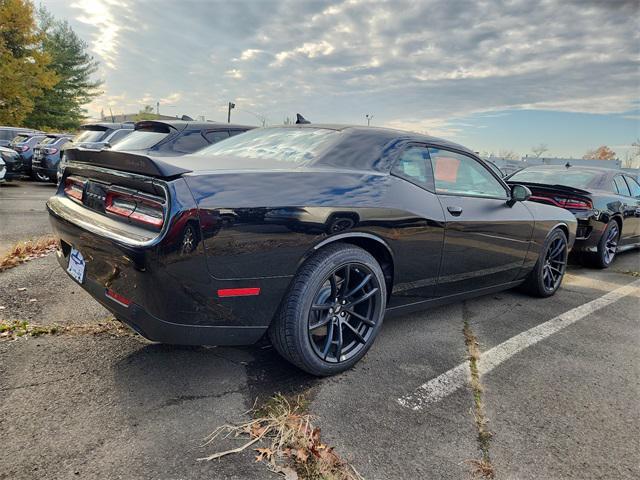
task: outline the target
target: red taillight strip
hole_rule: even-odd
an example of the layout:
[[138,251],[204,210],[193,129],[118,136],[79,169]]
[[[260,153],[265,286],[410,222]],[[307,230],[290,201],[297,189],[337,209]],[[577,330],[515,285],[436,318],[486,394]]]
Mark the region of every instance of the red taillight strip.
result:
[[67,196],[73,200],[81,203],[82,201],[84,187],[86,180],[82,180],[77,178],[72,177],[68,177],[65,181],[65,186],[64,191]]
[[[110,213],[139,222],[157,228],[161,228],[164,222],[164,208],[161,202],[148,199],[140,195],[121,192],[117,190],[108,190],[105,202],[105,210]],[[135,207],[131,210],[127,210],[114,205],[113,201],[118,198],[127,199],[134,203]],[[145,205],[152,208],[156,208],[162,216],[157,217],[138,211],[139,205]]]
[[[540,195],[532,195],[529,200],[551,204],[561,208],[579,210],[589,210],[593,208],[593,204],[590,200],[571,197],[562,197],[557,195],[553,197]],[[559,198],[562,201],[558,201]]]
[[261,289],[258,287],[251,288],[242,288],[220,289],[218,291],[218,296],[222,298],[226,297],[249,296],[255,296],[260,294]]
[[129,307],[132,302],[131,300],[117,293],[110,289],[106,289],[105,294],[106,297],[120,304],[125,307]]

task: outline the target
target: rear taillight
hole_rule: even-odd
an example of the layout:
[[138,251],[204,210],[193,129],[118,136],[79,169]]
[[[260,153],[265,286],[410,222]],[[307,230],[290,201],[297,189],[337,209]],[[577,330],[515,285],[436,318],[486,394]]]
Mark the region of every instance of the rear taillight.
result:
[[588,200],[570,197],[560,197],[556,196],[554,199],[558,205],[563,208],[569,209],[582,210],[587,210],[592,209],[592,203]]
[[77,177],[68,177],[65,181],[65,186],[64,191],[67,196],[78,203],[82,203],[84,188],[87,180]]
[[112,189],[107,192],[105,203],[105,211],[110,214],[149,227],[160,230],[164,222],[164,206],[161,200],[142,194],[135,194],[127,193]]
[[578,210],[591,210],[593,206],[592,202],[587,199],[572,197],[568,197],[556,195],[548,195],[538,192],[531,196],[530,200],[549,204],[567,209]]
[[59,151],[58,150],[57,148],[46,148],[43,150],[45,154],[50,155],[55,154]]

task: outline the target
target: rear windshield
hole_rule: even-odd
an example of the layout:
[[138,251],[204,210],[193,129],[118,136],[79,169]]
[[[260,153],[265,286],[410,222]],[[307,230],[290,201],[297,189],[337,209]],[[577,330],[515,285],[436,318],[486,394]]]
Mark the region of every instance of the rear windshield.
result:
[[40,145],[50,145],[62,142],[63,143],[65,143],[70,140],[65,137],[45,137],[40,143]]
[[339,136],[339,132],[334,130],[317,128],[265,128],[251,130],[200,150],[196,155],[229,155],[242,158],[259,159],[268,159],[290,163],[301,164],[307,163],[315,159],[320,152]]
[[148,130],[135,130],[113,146],[112,150],[121,151],[125,151],[146,150],[151,148],[166,138],[170,134],[167,132],[163,132]]
[[75,137],[73,141],[78,143],[85,142],[100,142],[108,130],[84,130]]
[[574,170],[569,168],[565,169],[525,169],[517,172],[509,178],[509,182],[524,182],[541,184],[546,185],[561,185],[576,188],[585,189],[590,185],[597,175],[597,173],[583,170]]
[[21,143],[27,141],[30,137],[31,136],[25,135],[17,135],[12,141],[13,144]]

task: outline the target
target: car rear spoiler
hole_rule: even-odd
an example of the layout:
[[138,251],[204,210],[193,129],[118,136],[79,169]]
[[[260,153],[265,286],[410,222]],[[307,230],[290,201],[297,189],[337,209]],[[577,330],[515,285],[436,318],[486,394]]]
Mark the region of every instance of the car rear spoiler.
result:
[[561,185],[555,184],[551,185],[532,182],[521,182],[513,180],[506,180],[506,183],[510,185],[515,185],[517,184],[535,188],[548,191],[552,191],[582,195],[589,195],[591,192],[582,189]]
[[68,161],[87,164],[122,171],[155,177],[165,178],[178,176],[192,171],[165,160],[154,158],[140,154],[107,150],[98,151],[79,148],[70,148],[65,150],[65,154]]

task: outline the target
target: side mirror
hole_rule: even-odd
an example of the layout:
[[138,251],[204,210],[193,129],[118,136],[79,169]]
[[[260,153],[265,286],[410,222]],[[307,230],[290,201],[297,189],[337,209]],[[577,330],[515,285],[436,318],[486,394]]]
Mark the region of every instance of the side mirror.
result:
[[511,186],[511,198],[509,202],[510,206],[511,206],[517,202],[525,201],[529,199],[532,194],[531,190],[527,187],[522,185],[516,185]]

